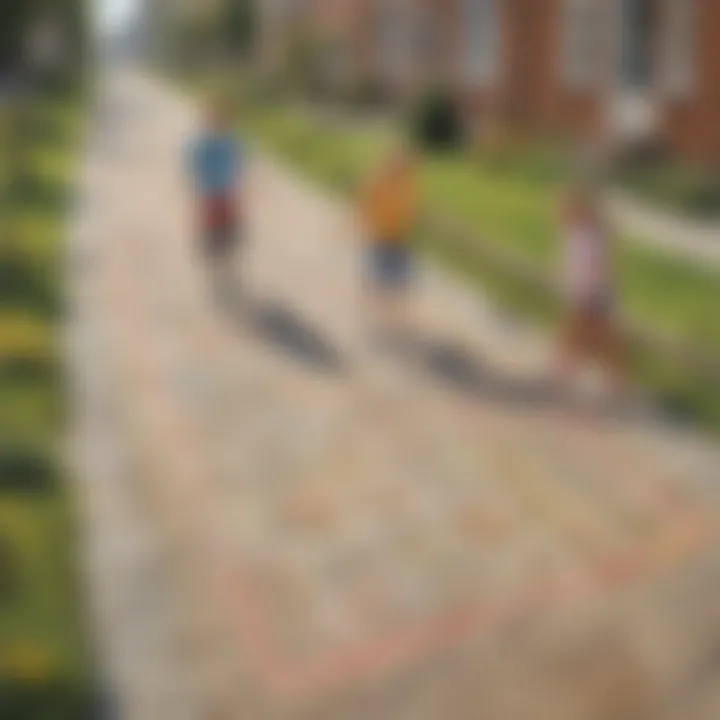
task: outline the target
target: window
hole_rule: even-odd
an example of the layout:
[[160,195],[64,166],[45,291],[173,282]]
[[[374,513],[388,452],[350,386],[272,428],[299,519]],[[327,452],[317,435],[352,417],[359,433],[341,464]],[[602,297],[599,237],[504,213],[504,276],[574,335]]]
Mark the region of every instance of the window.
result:
[[566,0],[565,35],[563,62],[563,77],[568,84],[574,87],[591,87],[599,77],[601,40],[603,36],[602,30],[603,26],[602,3],[595,0]]
[[442,60],[442,46],[441,27],[435,14],[430,10],[426,4],[416,2],[412,21],[408,27],[412,37],[411,42],[413,46],[415,61],[424,69],[434,69]]
[[463,16],[463,26],[465,34],[464,75],[467,80],[475,84],[488,85],[494,83],[497,79],[500,68],[500,37],[501,27],[498,4],[498,0],[462,0]]
[[691,89],[694,81],[696,54],[696,16],[694,0],[663,0],[663,7],[661,57],[661,81],[663,89],[671,94],[684,94]]
[[621,79],[626,88],[642,91],[651,88],[654,83],[655,72],[657,64],[656,59],[658,19],[658,0],[622,0],[622,30]]
[[409,14],[410,10],[406,0],[376,0],[376,31],[378,40],[380,63],[384,73],[396,79],[404,79],[411,70],[412,58],[412,34],[410,30]]

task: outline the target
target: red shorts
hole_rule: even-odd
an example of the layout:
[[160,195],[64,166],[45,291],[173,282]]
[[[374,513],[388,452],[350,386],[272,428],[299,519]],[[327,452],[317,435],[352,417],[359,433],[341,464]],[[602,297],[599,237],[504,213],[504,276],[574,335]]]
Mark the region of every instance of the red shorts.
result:
[[214,196],[202,198],[201,213],[203,252],[212,257],[220,257],[231,252],[236,244],[238,231],[237,224],[238,217],[235,202],[231,196]]
[[214,196],[205,198],[204,197],[202,210],[203,220],[203,227],[206,232],[212,232],[233,229],[236,223],[236,211],[233,198],[229,196]]

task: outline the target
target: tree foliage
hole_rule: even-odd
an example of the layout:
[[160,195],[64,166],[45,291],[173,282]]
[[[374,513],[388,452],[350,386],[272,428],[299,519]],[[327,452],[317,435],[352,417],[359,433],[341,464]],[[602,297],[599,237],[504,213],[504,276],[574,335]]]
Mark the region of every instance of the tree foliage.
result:
[[0,4],[0,74],[16,71],[23,62],[28,36],[34,24],[40,20],[49,18],[59,26],[65,38],[65,44],[68,54],[68,61],[75,62],[80,60],[87,38],[87,0],[3,0]]
[[257,0],[225,0],[223,6],[222,33],[232,56],[245,56],[251,51],[257,26],[256,5]]
[[29,26],[33,13],[33,3],[28,0],[3,0],[0,10],[0,70],[5,70],[14,67],[22,54],[22,41],[24,34],[24,29]]

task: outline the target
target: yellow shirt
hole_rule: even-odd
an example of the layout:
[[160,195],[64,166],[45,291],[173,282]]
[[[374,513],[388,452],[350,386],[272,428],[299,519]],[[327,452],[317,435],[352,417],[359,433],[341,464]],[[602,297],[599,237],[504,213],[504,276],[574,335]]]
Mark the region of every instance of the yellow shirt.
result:
[[409,172],[407,175],[390,177],[380,175],[371,182],[366,189],[363,197],[362,208],[363,219],[373,242],[401,242],[405,241],[415,219],[417,202],[415,184],[412,176]]

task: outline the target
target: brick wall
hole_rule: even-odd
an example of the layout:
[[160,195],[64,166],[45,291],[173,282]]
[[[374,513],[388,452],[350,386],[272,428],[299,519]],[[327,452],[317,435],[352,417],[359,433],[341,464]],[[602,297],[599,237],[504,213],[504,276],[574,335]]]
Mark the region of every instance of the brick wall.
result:
[[[610,0],[598,0],[608,14],[601,46],[600,71],[596,82],[585,87],[569,87],[561,73],[564,48],[565,0],[499,0],[502,62],[499,80],[492,86],[472,85],[461,74],[465,40],[461,0],[407,0],[419,10],[430,15],[440,50],[439,55],[429,58],[418,57],[415,66],[419,75],[433,73],[456,92],[469,117],[498,116],[514,127],[528,132],[559,133],[580,138],[598,138],[608,132],[609,104],[613,96],[617,58],[617,39],[612,13],[617,10]],[[692,159],[720,163],[720,0],[684,0],[697,3],[698,21],[696,85],[687,97],[674,99],[658,96],[662,135],[677,152]],[[397,80],[389,78],[380,63],[375,14],[378,4],[386,0],[315,0],[319,3],[341,3],[346,22],[354,27],[348,36],[363,73],[384,80],[390,91],[402,96],[405,88],[397,87]]]
[[665,116],[665,131],[670,144],[682,154],[698,162],[720,165],[720,0],[695,0],[697,4],[698,21],[697,54],[697,70],[696,83],[692,93],[686,98],[682,98],[668,104]]

